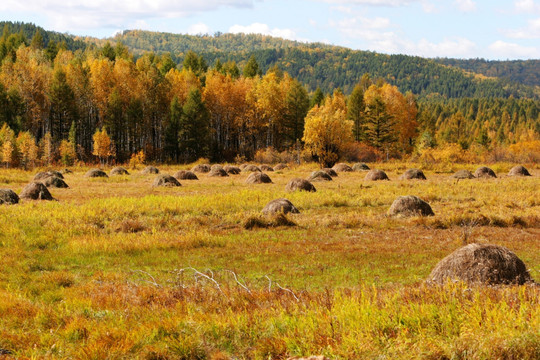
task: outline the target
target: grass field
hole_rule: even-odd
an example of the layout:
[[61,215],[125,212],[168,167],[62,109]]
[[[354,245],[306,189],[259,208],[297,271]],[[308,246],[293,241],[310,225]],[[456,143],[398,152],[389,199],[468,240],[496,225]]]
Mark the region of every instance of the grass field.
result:
[[[23,201],[18,205],[0,205],[0,357],[27,359],[284,359],[295,356],[324,355],[332,359],[540,359],[540,286],[472,287],[457,282],[443,287],[425,285],[425,280],[437,262],[456,249],[470,242],[491,243],[508,247],[526,263],[534,280],[540,281],[540,168],[528,167],[533,177],[505,177],[512,164],[497,164],[492,167],[500,177],[493,180],[451,180],[450,173],[463,167],[474,171],[476,165],[450,166],[425,171],[427,181],[399,181],[397,176],[413,164],[373,164],[387,171],[391,181],[364,182],[365,172],[341,173],[331,182],[316,182],[317,193],[286,193],[285,184],[293,177],[307,177],[317,167],[313,164],[271,173],[273,184],[245,185],[246,174],[214,179],[201,174],[198,181],[181,181],[183,186],[175,188],[152,188],[153,175],[143,175],[133,169],[131,175],[97,179],[84,178],[85,168],[76,168],[64,177],[70,189],[49,189],[57,201]],[[416,195],[430,203],[436,215],[428,218],[391,219],[385,215],[393,200],[399,195]],[[259,212],[269,200],[282,197],[289,199],[302,213],[288,216],[289,226],[267,220]],[[1,169],[0,186],[19,192],[37,171]],[[269,224],[265,227],[245,228],[248,220]],[[162,167],[161,172],[172,174],[183,167]]]

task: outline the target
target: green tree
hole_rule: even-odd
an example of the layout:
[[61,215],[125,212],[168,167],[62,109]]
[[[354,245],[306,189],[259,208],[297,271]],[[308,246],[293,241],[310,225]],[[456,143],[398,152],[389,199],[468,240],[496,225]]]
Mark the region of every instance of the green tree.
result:
[[260,75],[260,71],[259,66],[254,56],[255,55],[252,55],[246,64],[243,70],[243,76],[248,78],[252,78],[258,75]]
[[312,108],[316,105],[321,106],[321,105],[323,102],[325,97],[324,94],[320,88],[321,87],[317,87],[311,98],[310,107],[311,108]]
[[347,116],[349,120],[353,121],[353,133],[355,141],[360,141],[364,139],[364,114],[365,110],[364,97],[364,91],[361,84],[357,84],[354,88],[351,94],[348,99]]
[[169,116],[165,125],[164,132],[164,150],[166,158],[170,159],[179,160],[179,145],[180,123],[183,115],[183,111],[182,106],[179,101],[177,96],[175,96],[172,101],[170,107]]
[[201,91],[197,88],[192,88],[189,93],[183,108],[183,114],[181,118],[179,135],[180,139],[180,148],[185,161],[192,161],[198,158],[203,157],[208,155],[209,145],[209,114],[201,96]]
[[116,55],[115,51],[111,45],[109,41],[107,41],[103,47],[101,51],[101,55],[111,61],[115,61],[116,57]]
[[44,45],[44,42],[43,37],[40,30],[37,30],[32,38],[30,45],[33,49],[42,49]]
[[309,109],[310,104],[309,101],[309,97],[305,88],[297,80],[293,80],[286,94],[285,105],[286,112],[284,121],[285,135],[289,141],[289,145],[295,144],[297,140],[303,139],[304,121]]
[[78,110],[74,92],[73,91],[67,82],[66,74],[62,69],[58,69],[54,74],[50,89],[50,97],[51,107],[50,105],[49,128],[54,141],[54,142],[58,142],[68,136],[69,129],[71,124],[78,119]]
[[375,96],[366,106],[365,123],[365,140],[371,145],[380,150],[385,149],[388,151],[391,145],[398,140],[394,131],[394,126],[393,117],[387,112],[385,103],[379,96]]

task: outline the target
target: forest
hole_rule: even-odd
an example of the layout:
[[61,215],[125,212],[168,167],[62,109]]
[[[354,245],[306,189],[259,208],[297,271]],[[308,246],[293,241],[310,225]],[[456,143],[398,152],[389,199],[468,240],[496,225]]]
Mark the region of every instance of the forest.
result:
[[[116,36],[116,42],[84,40],[45,31],[31,25],[4,23],[0,46],[0,159],[5,166],[27,166],[31,163],[61,161],[68,164],[78,161],[126,162],[141,152],[150,162],[190,162],[202,157],[215,161],[232,161],[251,158],[269,149],[277,153],[287,152],[328,165],[343,157],[381,159],[421,156],[427,150],[451,147],[482,154],[503,147],[538,149],[540,129],[540,103],[533,87],[475,75],[422,58],[361,52],[319,44],[305,44],[255,35],[217,34],[213,37],[180,35],[161,36],[144,32],[125,32]],[[141,51],[152,44],[153,51]],[[107,146],[97,146],[102,138]],[[337,137],[349,140],[339,144]],[[186,41],[176,41],[178,36],[184,37]],[[174,44],[185,44],[173,49]]]

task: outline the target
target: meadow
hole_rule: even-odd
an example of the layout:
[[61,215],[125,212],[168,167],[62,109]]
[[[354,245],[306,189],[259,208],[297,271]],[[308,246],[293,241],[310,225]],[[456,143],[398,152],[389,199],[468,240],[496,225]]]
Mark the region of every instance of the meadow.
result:
[[[500,163],[490,166],[499,175],[497,179],[456,180],[449,177],[454,171],[464,168],[474,171],[479,165],[447,165],[424,169],[428,180],[397,180],[401,173],[420,164],[389,163],[368,165],[385,170],[392,181],[364,181],[365,172],[340,173],[333,181],[314,183],[318,192],[285,192],[285,184],[294,177],[307,178],[317,165],[307,164],[269,173],[273,184],[245,185],[246,173],[215,179],[199,173],[199,181],[181,180],[182,187],[151,187],[156,175],[142,175],[140,170],[128,169],[132,174],[105,178],[84,178],[87,168],[77,167],[64,177],[70,189],[49,189],[57,201],[23,201],[16,205],[0,205],[0,359],[281,359],[314,355],[342,359],[540,359],[540,287],[534,285],[485,287],[454,283],[438,287],[424,282],[439,260],[465,244],[475,242],[503,245],[523,259],[535,281],[540,281],[540,165],[526,165],[533,177],[505,177],[513,164]],[[432,217],[392,218],[385,214],[395,198],[401,195],[416,195],[430,203],[436,215]],[[19,193],[38,170],[0,169],[0,188],[10,188]],[[283,197],[289,199],[301,213],[269,219],[260,213],[267,201]],[[159,166],[161,172],[171,174],[187,166]]]

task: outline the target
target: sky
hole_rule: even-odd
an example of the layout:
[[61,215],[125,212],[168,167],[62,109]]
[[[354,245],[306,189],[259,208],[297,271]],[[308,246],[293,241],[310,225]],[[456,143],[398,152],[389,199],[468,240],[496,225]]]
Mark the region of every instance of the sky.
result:
[[305,42],[320,42],[347,47],[357,50],[366,50],[390,54],[405,54],[425,57],[480,58],[495,60],[518,59],[540,59],[540,0],[311,0],[195,0],[1,0],[0,5],[0,21],[16,21],[31,22],[46,29],[83,36],[108,37],[122,30],[137,29],[186,34],[241,33],[260,33]]

